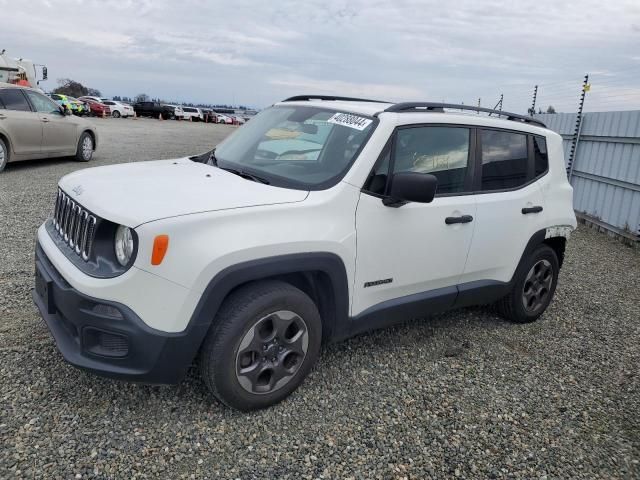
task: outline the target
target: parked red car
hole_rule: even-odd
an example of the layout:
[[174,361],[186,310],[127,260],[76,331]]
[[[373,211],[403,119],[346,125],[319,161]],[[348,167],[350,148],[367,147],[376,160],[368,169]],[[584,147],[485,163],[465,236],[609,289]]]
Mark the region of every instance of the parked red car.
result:
[[106,105],[91,98],[81,97],[79,99],[88,105],[92,116],[107,117],[111,116],[110,107]]

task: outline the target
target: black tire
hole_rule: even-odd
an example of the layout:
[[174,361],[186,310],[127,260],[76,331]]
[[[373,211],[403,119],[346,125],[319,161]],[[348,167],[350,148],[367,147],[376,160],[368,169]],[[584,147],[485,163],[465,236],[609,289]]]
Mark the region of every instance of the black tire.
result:
[[115,118],[120,118],[121,116],[120,112],[116,110],[112,112],[112,117]]
[[[556,289],[559,271],[559,262],[555,251],[547,245],[540,245],[526,258],[522,260],[515,273],[515,280],[511,291],[495,304],[498,313],[506,319],[515,323],[529,323],[535,321],[544,313],[551,301]],[[548,280],[539,278],[549,270]],[[536,273],[534,267],[541,272]]]
[[[322,333],[321,319],[315,304],[305,293],[289,284],[279,281],[262,281],[248,284],[236,290],[226,299],[215,317],[214,322],[204,341],[199,358],[199,368],[204,382],[216,398],[227,406],[243,411],[261,409],[282,401],[300,385],[309,372],[319,355]],[[278,314],[286,312],[297,314],[297,319],[302,319],[308,335],[306,355],[301,356],[287,350],[286,340],[277,347],[278,331],[289,332],[289,327],[276,328],[275,324],[282,321]],[[256,376],[258,380],[271,369],[266,387],[250,381],[247,376],[242,378],[246,385],[241,384],[242,364],[248,352],[250,354],[249,367],[256,365],[254,370],[263,372]],[[272,333],[265,332],[267,339],[272,335],[273,339],[268,342],[260,337],[259,328],[272,317],[278,319],[271,322]],[[251,344],[256,343],[258,347],[253,351],[251,346],[245,346],[242,358],[240,351],[241,343],[251,333]],[[276,369],[282,372],[286,368],[292,368],[292,372],[276,381]],[[294,355],[299,358],[291,367],[287,367],[287,359]],[[256,385],[264,391],[256,393],[248,390]],[[286,382],[277,388],[269,387],[274,382]],[[268,356],[273,354],[277,361],[272,363]],[[298,320],[285,320],[293,325]],[[268,350],[263,343],[270,343]],[[252,383],[249,388],[245,383]],[[298,331],[295,335],[299,340]],[[260,344],[264,350],[260,351]]]
[[[75,160],[81,162],[87,162],[91,160],[95,146],[93,138],[88,132],[83,132],[79,139],[76,153]],[[90,140],[91,146],[90,150],[85,148],[85,142],[89,142]]]
[[2,172],[5,168],[9,161],[9,151],[8,146],[3,139],[0,138],[0,172]]

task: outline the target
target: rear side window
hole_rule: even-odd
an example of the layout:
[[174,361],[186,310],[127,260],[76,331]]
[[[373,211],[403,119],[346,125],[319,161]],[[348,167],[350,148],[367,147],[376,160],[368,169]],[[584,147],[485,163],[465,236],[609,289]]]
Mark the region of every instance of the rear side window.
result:
[[548,156],[546,142],[545,138],[543,137],[534,136],[534,164],[535,178],[545,173],[548,169]]
[[481,161],[482,165],[481,190],[486,191],[517,188],[527,182],[528,159],[527,144],[527,135],[503,131],[481,130]]
[[28,103],[26,98],[20,89],[12,89],[8,89],[0,90],[0,102],[4,105],[7,110],[26,111],[32,111]]

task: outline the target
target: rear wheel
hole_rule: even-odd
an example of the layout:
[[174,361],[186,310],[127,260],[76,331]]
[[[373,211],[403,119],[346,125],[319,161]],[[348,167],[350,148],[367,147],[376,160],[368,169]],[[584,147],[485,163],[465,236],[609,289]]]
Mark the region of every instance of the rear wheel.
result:
[[213,394],[226,405],[244,411],[259,409],[272,405],[284,399],[301,384],[318,357],[322,333],[322,326],[318,311],[312,300],[300,290],[286,283],[278,281],[267,281],[248,284],[234,292],[225,300],[203,345],[199,360],[201,374],[205,383]]
[[91,160],[93,154],[94,148],[94,142],[92,136],[88,132],[84,132],[81,136],[78,143],[77,151],[75,157],[76,161],[87,162]]
[[0,172],[4,170],[7,164],[9,159],[8,148],[4,140],[0,139]]
[[112,117],[115,118],[120,118],[121,116],[120,112],[116,110],[112,112]]
[[496,303],[497,310],[505,318],[517,323],[528,323],[537,320],[544,312],[552,300],[556,288],[559,271],[559,264],[557,256],[553,249],[546,245],[540,245],[529,257],[523,260],[516,271],[514,284],[510,293]]

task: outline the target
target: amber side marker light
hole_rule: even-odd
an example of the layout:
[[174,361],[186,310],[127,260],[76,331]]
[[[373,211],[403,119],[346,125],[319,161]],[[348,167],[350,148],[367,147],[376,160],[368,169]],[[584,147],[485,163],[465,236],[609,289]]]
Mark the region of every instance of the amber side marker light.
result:
[[169,243],[169,239],[168,235],[157,235],[154,240],[152,253],[151,260],[151,265],[157,265],[161,264],[167,251]]

